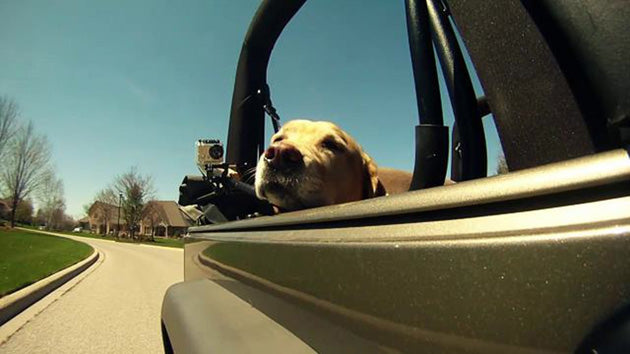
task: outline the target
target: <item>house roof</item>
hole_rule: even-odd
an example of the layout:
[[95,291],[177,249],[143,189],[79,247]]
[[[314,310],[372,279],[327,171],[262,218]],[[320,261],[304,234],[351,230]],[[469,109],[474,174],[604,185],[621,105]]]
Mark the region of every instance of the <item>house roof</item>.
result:
[[117,205],[114,205],[99,201],[95,201],[92,205],[88,211],[88,214],[92,214],[95,208],[99,208],[109,210],[113,212],[117,212],[119,208]]
[[174,201],[152,201],[152,203],[156,205],[161,218],[163,222],[169,226],[176,227],[189,227],[192,223],[184,217],[183,213],[180,209],[180,206]]
[[[151,201],[146,205],[152,205],[156,207],[155,209],[162,223],[171,227],[190,227],[193,223],[180,208],[176,201]],[[118,206],[98,201],[95,201],[88,211],[91,216],[97,209],[104,209],[110,211],[109,215],[117,219]],[[123,211],[121,209],[121,215],[120,224],[125,224],[126,222],[124,219]],[[112,220],[111,221],[116,222],[116,220]]]
[[[122,225],[126,225],[126,221],[124,219],[124,213],[121,209],[119,214],[119,208],[118,206],[99,201],[95,201],[90,208],[88,212],[89,217],[93,217],[94,213],[99,209],[104,212],[106,211],[110,218],[110,223],[114,223]],[[120,216],[120,220],[118,220],[118,214]]]

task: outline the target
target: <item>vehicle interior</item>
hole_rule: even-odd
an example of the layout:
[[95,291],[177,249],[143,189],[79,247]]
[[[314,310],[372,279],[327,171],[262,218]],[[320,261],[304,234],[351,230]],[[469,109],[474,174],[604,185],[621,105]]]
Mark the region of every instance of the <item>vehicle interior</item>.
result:
[[[537,352],[616,353],[630,351],[630,154],[630,38],[627,34],[630,6],[619,0],[405,0],[406,22],[418,112],[413,172],[383,169],[383,182],[391,193],[384,197],[275,215],[271,206],[255,197],[252,186],[229,177],[227,173],[185,177],[180,188],[180,203],[200,208],[199,226],[188,229],[185,250],[185,282],[171,286],[164,299],[162,313],[163,338],[166,352],[440,352]],[[232,168],[242,174],[254,167],[265,148],[265,120],[270,119],[276,131],[281,122],[272,101],[266,73],[274,44],[306,1],[263,0],[250,25],[238,61],[232,101],[225,163],[210,168]],[[487,151],[482,119],[494,119],[509,172],[487,178]],[[437,75],[444,76],[455,119],[454,127],[445,126]],[[485,96],[476,96],[462,52],[469,53]]]

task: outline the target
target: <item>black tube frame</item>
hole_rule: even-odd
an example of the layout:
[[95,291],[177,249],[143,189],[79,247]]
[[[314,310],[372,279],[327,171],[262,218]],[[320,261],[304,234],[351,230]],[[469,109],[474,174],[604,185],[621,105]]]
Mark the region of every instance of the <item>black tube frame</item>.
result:
[[227,145],[226,161],[237,166],[239,172],[256,165],[258,158],[263,151],[264,141],[264,110],[262,101],[258,96],[260,92],[265,92],[267,86],[266,81],[266,72],[272,49],[285,26],[307,0],[293,0],[289,1],[277,0],[264,0],[259,7],[249,28],[243,43],[238,63],[232,100]]
[[428,12],[425,0],[406,0],[406,21],[415,87],[419,124],[415,128],[415,165],[410,190],[414,190],[442,185],[444,183],[448,161],[448,127],[443,126],[443,115],[433,46],[428,18]]
[[459,137],[459,143],[453,142],[453,156],[458,153],[462,158],[453,158],[451,178],[456,181],[468,180],[487,176],[487,154],[483,126],[480,118],[477,113],[477,100],[463,56],[449,19],[449,12],[445,2],[437,0],[427,0],[427,4],[434,43],[435,43],[453,108],[456,124],[458,131],[453,134]]
[[428,9],[425,0],[405,0],[407,28],[412,64],[416,94],[417,106],[419,117],[419,124],[443,125],[443,116],[434,51],[432,43],[432,37],[428,20]]
[[[461,159],[454,159],[452,180],[466,180],[485,176],[487,167],[486,149],[483,128],[477,112],[477,100],[458,44],[443,3],[436,0],[417,1],[406,0],[406,15],[420,126],[416,126],[416,161],[411,189],[425,188],[443,184],[446,169],[448,138],[447,127],[443,127],[443,115],[431,38],[436,48],[443,70],[454,111],[457,127],[462,130],[457,152],[461,155]],[[232,101],[228,137],[226,160],[242,171],[255,165],[264,148],[264,101],[259,97],[261,92],[267,92],[266,73],[271,51],[285,26],[306,1],[265,0],[260,6],[251,24],[244,41],[239,59]]]

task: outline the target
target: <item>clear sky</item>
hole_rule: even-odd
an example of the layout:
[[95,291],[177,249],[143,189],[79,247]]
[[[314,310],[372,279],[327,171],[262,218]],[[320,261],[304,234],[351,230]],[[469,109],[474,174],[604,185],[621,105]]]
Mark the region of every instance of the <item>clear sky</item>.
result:
[[[46,135],[51,143],[54,166],[64,183],[68,214],[80,218],[83,205],[118,176],[136,165],[141,173],[152,177],[160,199],[177,200],[179,185],[185,174],[196,174],[194,143],[198,138],[218,138],[225,142],[236,66],[243,38],[260,1],[249,0],[187,0],[178,2],[158,0],[119,0],[97,1],[69,0],[0,0],[0,94],[13,98],[20,107],[22,121],[32,120],[38,132]],[[283,121],[299,117],[333,121],[353,135],[380,165],[409,170],[413,168],[413,126],[418,122],[404,16],[404,1],[310,0],[301,10],[284,31],[272,55],[268,76],[274,103]],[[494,171],[500,147],[493,126],[487,117],[484,123],[488,135],[489,171]],[[445,106],[448,124],[452,122],[452,111]]]

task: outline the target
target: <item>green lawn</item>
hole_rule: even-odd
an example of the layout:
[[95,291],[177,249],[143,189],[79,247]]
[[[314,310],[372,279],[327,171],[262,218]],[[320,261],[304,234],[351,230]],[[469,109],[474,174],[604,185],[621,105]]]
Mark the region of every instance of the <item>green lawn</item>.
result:
[[178,248],[183,248],[184,244],[184,243],[183,239],[174,239],[158,237],[155,237],[155,242],[146,242],[144,243],[160,246]]
[[[121,237],[122,238],[117,239],[112,235],[105,235],[95,234],[84,232],[75,232],[53,231],[49,231],[52,232],[59,233],[74,236],[91,238],[96,239],[107,240],[119,242],[132,243],[139,243],[158,246],[177,248],[183,248],[184,244],[183,240],[181,238],[177,239],[166,238],[160,237],[155,237],[155,241],[150,241],[146,240],[142,241],[136,241]],[[23,226],[27,228],[35,229],[35,227],[29,226]]]
[[6,230],[0,229],[0,297],[20,289],[60,270],[84,259],[93,252],[92,246],[65,238],[34,233],[21,230]]
[[97,239],[102,239],[114,241],[118,242],[133,243],[139,243],[158,246],[178,248],[183,248],[184,244],[183,239],[174,239],[159,237],[154,237],[155,241],[151,241],[147,240],[140,241],[132,240],[127,238],[121,237],[117,240],[114,236],[108,235],[107,236],[103,235],[94,234],[81,232],[82,233],[76,233],[60,232],[62,233],[74,236],[85,237]]

